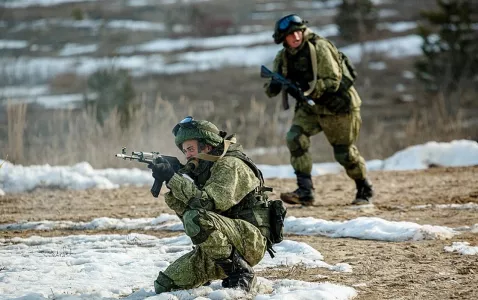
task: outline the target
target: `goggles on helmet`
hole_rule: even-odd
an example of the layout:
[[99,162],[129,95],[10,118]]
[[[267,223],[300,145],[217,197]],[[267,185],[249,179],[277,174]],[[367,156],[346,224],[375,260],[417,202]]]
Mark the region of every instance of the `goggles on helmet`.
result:
[[282,18],[278,21],[278,29],[281,31],[286,31],[291,25],[292,24],[301,25],[305,23],[299,16],[295,15],[289,15]]
[[175,126],[172,130],[173,135],[176,136],[180,128],[186,128],[191,129],[195,128],[204,130],[208,131],[218,134],[220,133],[218,132],[211,131],[211,129],[206,127],[206,128],[196,121],[192,116],[187,116],[176,125]]
[[176,125],[174,127],[172,130],[173,135],[176,136],[177,134],[177,133],[181,127],[186,128],[194,128],[197,124],[195,123],[197,123],[192,116],[188,116],[182,120]]

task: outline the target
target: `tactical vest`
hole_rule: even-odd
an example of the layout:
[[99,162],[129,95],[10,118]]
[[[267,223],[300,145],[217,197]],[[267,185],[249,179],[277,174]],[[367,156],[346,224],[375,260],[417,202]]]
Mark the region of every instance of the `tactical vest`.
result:
[[295,55],[292,55],[285,50],[286,62],[286,66],[287,68],[286,73],[287,78],[298,85],[303,91],[309,90],[309,82],[314,81],[314,73],[312,67],[311,56],[309,46],[308,48],[306,44],[304,48],[303,46]]
[[[283,241],[283,231],[284,219],[286,214],[286,210],[281,200],[270,201],[265,193],[272,190],[272,188],[264,186],[264,179],[262,173],[250,158],[240,151],[229,151],[223,156],[229,156],[237,158],[244,162],[253,172],[258,179],[260,183],[258,187],[249,193],[237,204],[225,212],[219,213],[223,216],[234,219],[239,219],[244,220],[252,224],[258,228],[263,236],[267,239],[268,251],[272,257],[274,257],[272,245]],[[209,178],[210,174],[210,170],[203,170],[207,176],[200,176],[201,180],[197,182],[198,186],[202,187]]]
[[[280,70],[283,76],[298,84],[307,96],[313,92],[313,87],[315,87],[316,80],[321,78],[314,78],[317,77],[317,68],[316,63],[318,59],[315,47],[318,40],[323,39],[319,36],[315,35],[315,37],[308,40],[302,48],[294,55],[289,54],[287,51],[283,50],[280,66]],[[353,84],[357,76],[356,70],[349,58],[344,53],[337,49],[339,56],[339,63],[342,69],[342,77],[337,92],[326,92],[318,99],[312,99],[316,102],[324,105],[333,112],[338,113],[343,111],[336,111],[331,107],[327,107],[327,102],[332,98],[337,98],[347,102],[349,107],[352,100],[348,92],[350,88]],[[329,40],[324,39],[333,46],[335,47]]]

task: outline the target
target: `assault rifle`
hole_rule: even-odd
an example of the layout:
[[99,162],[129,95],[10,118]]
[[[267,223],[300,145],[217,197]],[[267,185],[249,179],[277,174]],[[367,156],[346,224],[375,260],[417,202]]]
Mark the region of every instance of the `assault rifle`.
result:
[[[263,78],[271,78],[271,80],[280,83],[287,92],[287,93],[296,98],[298,97],[297,101],[304,101],[309,105],[314,107],[315,103],[312,99],[306,97],[302,92],[301,88],[278,73],[273,72],[263,65],[262,64],[260,76]],[[285,95],[284,93],[282,101],[283,107],[285,110],[289,109],[289,105],[286,93]]]
[[[126,149],[124,146],[122,149],[122,153],[118,154],[115,154],[115,157],[121,158],[125,160],[136,160],[136,161],[148,164],[148,168],[152,169],[153,166],[157,161],[160,158],[167,160],[172,167],[175,172],[179,170],[184,167],[187,167],[187,171],[192,171],[197,166],[192,162],[190,162],[185,166],[181,164],[177,157],[171,156],[162,155],[158,152],[143,152],[133,151],[130,156],[126,154]],[[160,192],[163,183],[155,179],[154,183],[151,189],[151,194],[157,198]]]

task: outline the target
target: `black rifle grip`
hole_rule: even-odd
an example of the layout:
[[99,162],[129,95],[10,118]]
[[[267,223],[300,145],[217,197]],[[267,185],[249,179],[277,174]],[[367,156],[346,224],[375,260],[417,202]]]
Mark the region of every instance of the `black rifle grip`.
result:
[[153,185],[151,189],[151,193],[156,199],[159,195],[160,191],[162,187],[163,182],[159,181],[160,180],[155,179]]
[[290,106],[289,107],[288,96],[287,92],[283,91],[282,92],[282,102],[283,108],[284,110],[288,110]]

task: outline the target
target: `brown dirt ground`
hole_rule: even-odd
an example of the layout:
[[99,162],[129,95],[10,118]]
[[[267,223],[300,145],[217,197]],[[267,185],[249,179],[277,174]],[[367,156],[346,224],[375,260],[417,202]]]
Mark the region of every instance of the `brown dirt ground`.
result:
[[[353,273],[336,273],[322,268],[308,269],[301,267],[262,271],[259,275],[268,278],[286,278],[310,281],[326,281],[355,287],[359,293],[357,299],[478,299],[478,256],[466,256],[442,250],[454,241],[466,241],[474,246],[478,246],[478,234],[467,232],[448,240],[441,240],[410,242],[382,242],[344,238],[336,239],[318,236],[287,236],[287,238],[307,243],[322,253],[326,262],[332,264],[344,262],[353,266]],[[347,220],[363,216],[372,216],[394,221],[408,221],[423,224],[439,225],[452,227],[471,226],[478,223],[478,211],[464,210],[449,210],[432,208],[420,210],[412,209],[412,206],[425,204],[478,203],[478,167],[436,168],[419,171],[381,172],[369,172],[376,191],[375,208],[353,209],[349,206],[354,193],[354,185],[344,174],[315,177],[316,196],[319,200],[316,206],[306,208],[289,206],[288,215],[300,217],[310,216],[328,220]],[[126,218],[155,217],[162,213],[173,213],[161,199],[152,198],[147,187],[124,187],[116,190],[87,190],[79,191],[38,189],[32,192],[0,197],[0,223],[8,223],[21,221],[58,220],[87,221],[99,217]],[[0,231],[0,237],[7,238],[18,236],[24,237],[33,235],[52,236],[79,234],[97,234],[99,231]],[[279,193],[296,188],[293,179],[270,179],[265,183],[275,188],[272,197],[277,197]],[[163,237],[179,234],[172,232],[144,231],[142,233]],[[127,233],[127,231],[114,231],[114,233]]]

